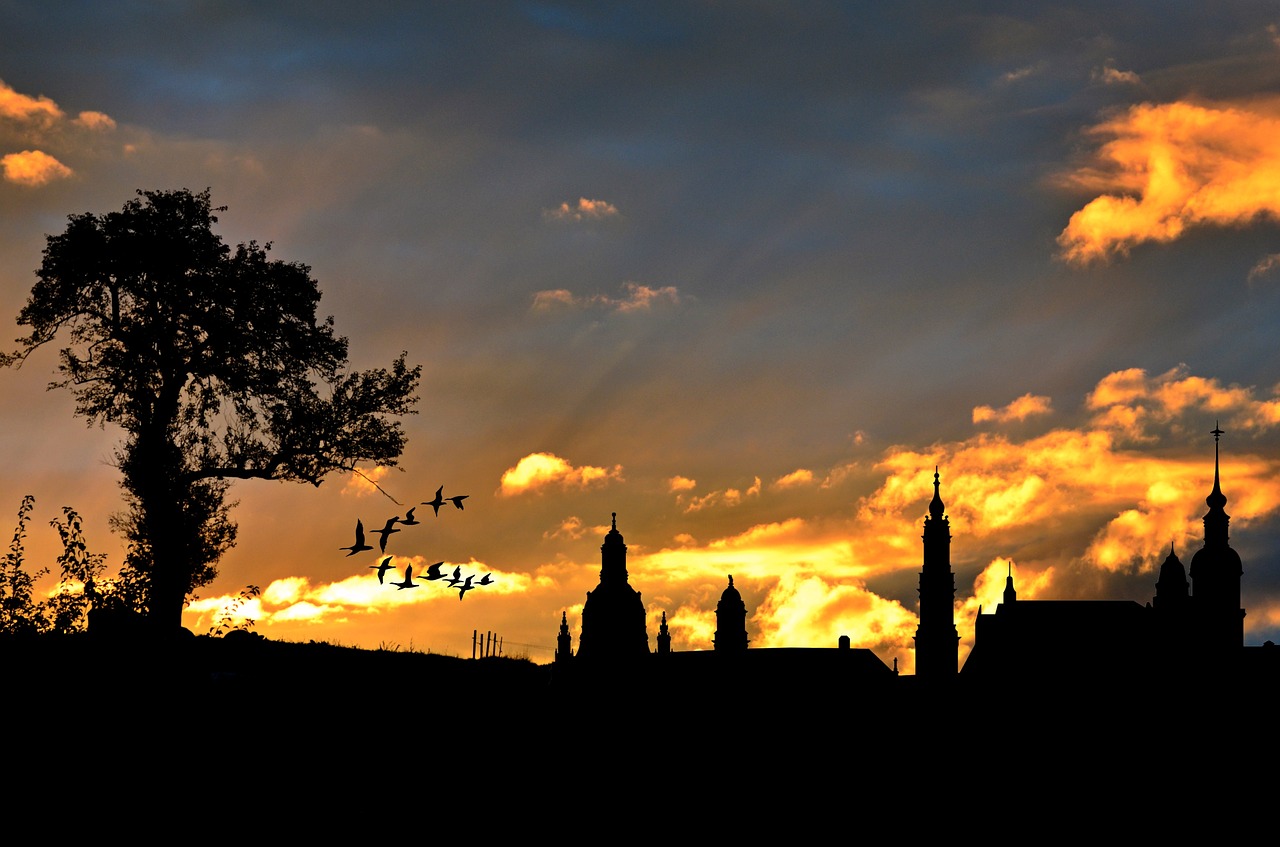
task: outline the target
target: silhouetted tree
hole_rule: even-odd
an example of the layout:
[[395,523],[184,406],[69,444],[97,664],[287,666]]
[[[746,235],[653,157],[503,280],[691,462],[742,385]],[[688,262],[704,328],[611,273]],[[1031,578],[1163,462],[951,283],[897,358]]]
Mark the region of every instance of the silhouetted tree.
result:
[[48,237],[37,281],[17,322],[32,329],[3,363],[20,364],[35,350],[62,334],[58,386],[74,391],[78,414],[97,424],[117,423],[128,435],[115,453],[129,509],[114,519],[131,544],[127,565],[145,580],[147,616],[156,625],[177,629],[188,594],[215,577],[218,558],[235,542],[235,527],[225,498],[229,480],[255,478],[320,483],[327,474],[366,462],[394,466],[406,442],[397,416],[412,413],[421,367],[407,367],[404,352],[388,368],[348,373],[347,338],[334,334],[333,319],[315,317],[320,293],[307,265],[268,259],[270,244],[240,243],[233,251],[212,229],[217,220],[208,192],[182,191],[141,191],[117,213],[69,215],[66,232]]

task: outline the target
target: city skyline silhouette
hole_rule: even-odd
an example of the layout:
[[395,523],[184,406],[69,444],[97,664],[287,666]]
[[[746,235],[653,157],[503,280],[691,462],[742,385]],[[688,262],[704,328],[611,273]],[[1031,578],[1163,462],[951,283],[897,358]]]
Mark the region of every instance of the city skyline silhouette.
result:
[[[199,8],[72,13],[19,3],[4,20],[0,69],[0,310],[13,338],[49,241],[76,216],[113,214],[140,191],[208,190],[223,242],[271,244],[270,257],[307,266],[356,372],[404,359],[424,370],[397,469],[368,462],[316,485],[231,478],[225,493],[237,534],[180,617],[197,636],[217,628],[230,608],[267,640],[470,656],[475,632],[500,634],[505,655],[553,666],[562,618],[576,641],[615,511],[652,650],[664,619],[673,652],[710,651],[729,574],[744,604],[750,649],[834,649],[841,636],[906,677],[919,671],[921,536],[939,472],[949,528],[957,666],[969,659],[978,620],[998,607],[1010,575],[1019,601],[1148,603],[1170,552],[1187,568],[1200,544],[1214,422],[1224,431],[1221,471],[1242,578],[1243,643],[1256,648],[1280,635],[1280,363],[1273,340],[1280,311],[1278,216],[1266,190],[1277,151],[1274,15],[1263,7],[1213,17],[1197,9],[1075,3],[961,13],[939,4],[867,9],[837,2],[797,12],[673,3],[642,10],[618,6],[334,9],[308,17],[262,7],[231,21]],[[87,426],[60,380],[57,340],[0,375],[1,510],[34,496],[25,547],[41,593],[54,591],[64,506],[81,515],[85,545],[117,574],[130,548],[111,520],[127,508],[116,458],[128,435],[117,425]],[[348,556],[360,520],[368,549]]]

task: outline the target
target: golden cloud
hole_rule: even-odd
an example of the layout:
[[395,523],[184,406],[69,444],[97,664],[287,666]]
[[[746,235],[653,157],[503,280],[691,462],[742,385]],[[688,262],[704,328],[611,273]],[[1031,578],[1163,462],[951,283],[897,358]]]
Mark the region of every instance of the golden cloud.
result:
[[1280,397],[1257,398],[1253,389],[1234,385],[1224,385],[1218,380],[1190,375],[1183,365],[1151,378],[1143,369],[1133,368],[1115,372],[1102,379],[1086,399],[1086,407],[1096,413],[1092,422],[1095,427],[1122,434],[1135,441],[1153,437],[1147,432],[1152,425],[1163,424],[1193,412],[1203,412],[1233,429],[1251,431],[1268,429],[1280,423]]
[[1105,85],[1125,84],[1130,85],[1141,85],[1141,80],[1138,74],[1132,71],[1122,71],[1115,68],[1109,61],[1101,68],[1095,69],[1092,75],[1093,79]]
[[498,494],[505,496],[512,496],[554,485],[579,488],[622,478],[622,465],[615,465],[612,469],[593,466],[575,467],[565,459],[550,453],[538,452],[526,456],[503,473]]
[[668,491],[671,492],[690,490],[696,487],[696,481],[682,476],[676,476],[668,479]]
[[676,286],[665,286],[658,288],[629,281],[622,284],[623,296],[616,297],[600,294],[584,296],[579,296],[566,289],[550,289],[537,292],[533,295],[532,310],[538,312],[547,312],[557,309],[582,309],[595,308],[620,313],[648,311],[661,304],[678,305],[681,301],[681,296]]
[[104,113],[93,111],[82,111],[73,122],[85,128],[95,131],[108,131],[116,128],[116,122]]
[[1247,276],[1248,281],[1252,283],[1258,279],[1269,274],[1273,270],[1277,267],[1280,267],[1280,253],[1271,253],[1259,260],[1250,270]]
[[341,493],[361,497],[376,493],[380,491],[379,481],[385,477],[391,468],[384,466],[376,466],[369,469],[353,470],[347,476]]
[[0,117],[24,123],[35,123],[47,125],[63,117],[63,112],[54,101],[45,96],[32,97],[18,92],[0,80]]
[[566,538],[572,540],[577,540],[585,535],[586,529],[581,519],[576,516],[570,516],[561,522],[555,529],[543,533],[544,538],[549,539]]
[[1107,139],[1096,152],[1095,161],[1063,177],[1064,184],[1102,193],[1074,214],[1058,239],[1062,258],[1071,263],[1086,264],[1125,254],[1134,246],[1147,241],[1164,242],[1175,240],[1191,226],[1244,224],[1258,218],[1280,218],[1280,96],[1229,105],[1187,102],[1137,105],[1090,128],[1091,136]]
[[773,485],[776,488],[785,490],[786,489],[813,484],[815,479],[811,470],[801,468],[784,475],[774,480]]
[[606,201],[591,199],[581,196],[576,203],[563,202],[557,207],[543,210],[543,217],[548,220],[569,221],[599,220],[619,215],[617,207]]
[[760,493],[762,485],[760,477],[755,477],[752,485],[744,491],[736,488],[730,488],[718,491],[714,491],[700,497],[694,497],[686,504],[684,512],[688,513],[700,511],[707,508],[718,506],[735,506],[741,503],[744,497],[756,496]]
[[[238,605],[231,618],[234,625],[252,621],[257,629],[265,630],[277,625],[302,623],[317,624],[345,621],[410,605],[458,599],[457,591],[440,582],[423,581],[419,577],[429,564],[421,556],[407,557],[394,556],[393,561],[396,576],[389,572],[382,584],[372,573],[355,575],[336,582],[314,585],[306,577],[288,577],[272,581],[259,596],[242,602],[238,594],[196,599],[184,609],[185,624],[194,631],[206,630],[219,622],[227,609]],[[459,566],[463,573],[477,578],[490,573],[491,583],[471,590],[510,595],[528,592],[535,584],[535,578],[526,574],[500,572],[477,560],[473,559],[459,565],[447,562],[447,571]],[[414,588],[399,589],[389,583],[403,578],[406,566],[413,569]],[[375,565],[384,557],[380,555],[360,565]]]
[[17,153],[7,154],[0,158],[0,167],[6,181],[26,186],[37,187],[44,185],[54,180],[70,177],[74,172],[55,158],[39,150],[27,150]]
[[1052,411],[1050,398],[1046,396],[1034,395],[1028,393],[1018,398],[999,410],[989,406],[979,406],[974,408],[972,414],[973,423],[991,422],[1004,423],[1015,421],[1023,421],[1032,416],[1048,414]]

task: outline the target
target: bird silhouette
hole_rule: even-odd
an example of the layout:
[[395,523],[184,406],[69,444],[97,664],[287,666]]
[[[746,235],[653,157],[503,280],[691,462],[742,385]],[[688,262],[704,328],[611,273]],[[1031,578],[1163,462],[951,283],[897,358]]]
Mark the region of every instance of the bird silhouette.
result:
[[402,590],[406,588],[413,588],[418,587],[418,584],[412,582],[411,575],[412,565],[407,565],[405,569],[405,579],[401,582],[392,582],[391,585],[397,586],[398,590]]
[[414,516],[414,514],[416,507],[408,509],[405,518],[399,521],[401,524],[408,525],[417,525],[421,523]]
[[393,557],[391,556],[387,556],[378,564],[369,566],[369,567],[377,570],[377,574],[380,584],[384,582],[384,575],[392,566],[390,563]]
[[477,581],[476,585],[488,585],[493,583],[494,581],[491,573],[486,573],[481,579]]
[[432,581],[446,578],[445,575],[440,571],[445,562],[441,561],[428,566],[425,577],[428,581]]
[[430,505],[433,507],[436,517],[438,514],[439,508],[443,505],[445,501],[442,496],[443,486],[441,486],[437,491],[433,500],[431,501],[424,501],[420,504],[426,505]]
[[473,576],[469,574],[459,587],[459,594],[460,600],[462,600],[466,592],[473,589],[475,587],[472,583]]
[[451,501],[459,511],[463,509],[462,500],[466,499],[470,495],[459,495],[444,499]]
[[398,529],[394,528],[394,524],[400,521],[398,515],[387,520],[385,526],[381,529],[373,531],[380,536],[379,548],[381,552],[385,552],[385,548],[389,535],[401,531]]
[[451,578],[447,582],[448,587],[454,587],[463,582],[460,571],[460,566],[455,568],[455,569]]
[[364,551],[374,549],[370,546],[365,544],[365,535],[362,523],[358,518],[355,533],[355,542],[351,546],[338,548],[344,550],[349,550],[348,556],[352,556]]

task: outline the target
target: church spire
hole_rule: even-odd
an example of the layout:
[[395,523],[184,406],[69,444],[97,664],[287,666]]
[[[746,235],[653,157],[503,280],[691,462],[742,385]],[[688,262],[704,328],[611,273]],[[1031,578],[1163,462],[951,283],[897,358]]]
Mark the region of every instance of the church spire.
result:
[[929,507],[930,515],[935,521],[943,518],[945,507],[940,496],[940,485],[938,467],[935,465],[934,484],[934,495]]
[[940,492],[940,474],[935,464],[933,495],[923,527],[923,562],[919,583],[919,624],[914,638],[916,651],[916,676],[940,679],[952,677],[958,672],[958,645],[959,637],[954,618],[955,581],[950,562],[950,530]]
[[1003,597],[1003,603],[1010,604],[1016,602],[1016,593],[1012,576],[1012,562],[1010,561],[1008,567],[1008,572]]
[[1223,432],[1216,424],[1212,433],[1215,440],[1215,461],[1213,489],[1205,499],[1209,508],[1203,519],[1204,529],[1204,545],[1192,558],[1188,572],[1191,582],[1191,600],[1198,623],[1201,647],[1219,655],[1240,648],[1243,644],[1243,619],[1246,611],[1240,606],[1241,580],[1243,569],[1239,554],[1229,546],[1229,516],[1225,510],[1227,499],[1221,490],[1219,441]]
[[1209,510],[1204,517],[1205,537],[1205,544],[1226,546],[1228,542],[1229,515],[1224,511],[1227,499],[1221,490],[1220,475],[1219,439],[1223,433],[1215,422],[1215,429],[1211,432],[1215,440],[1215,467],[1213,488],[1206,500]]

